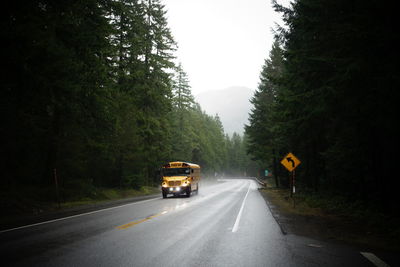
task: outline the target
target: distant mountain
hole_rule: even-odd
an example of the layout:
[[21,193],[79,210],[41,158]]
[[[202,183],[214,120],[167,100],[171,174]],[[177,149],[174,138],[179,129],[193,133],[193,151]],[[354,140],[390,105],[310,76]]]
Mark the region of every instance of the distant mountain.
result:
[[252,106],[249,100],[250,100],[254,93],[254,91],[245,87],[231,87],[221,90],[213,90],[198,94],[195,98],[205,112],[210,115],[218,114],[224,127],[225,133],[232,135],[234,131],[242,135],[244,132],[244,124],[248,123],[248,116]]

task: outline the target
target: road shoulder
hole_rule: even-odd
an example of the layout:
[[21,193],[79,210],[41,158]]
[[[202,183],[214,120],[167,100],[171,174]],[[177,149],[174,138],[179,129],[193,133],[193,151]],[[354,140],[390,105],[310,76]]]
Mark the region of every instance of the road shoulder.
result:
[[16,216],[11,216],[4,218],[0,221],[0,231],[8,229],[20,227],[26,225],[34,224],[57,219],[76,215],[114,207],[124,205],[131,203],[145,200],[160,197],[160,194],[150,194],[152,195],[147,195],[127,198],[114,200],[104,201],[99,202],[91,204],[76,206],[75,207],[56,210],[45,211],[41,213],[37,214],[31,214]]
[[396,240],[390,240],[387,236],[383,236],[370,232],[359,224],[360,223],[350,219],[325,213],[320,210],[315,210],[311,212],[303,210],[301,205],[294,207],[293,200],[287,197],[283,198],[272,189],[264,189],[259,190],[270,210],[273,216],[279,225],[283,234],[293,234],[323,241],[335,241],[362,248],[370,248],[382,250],[400,251],[398,244],[392,243]]

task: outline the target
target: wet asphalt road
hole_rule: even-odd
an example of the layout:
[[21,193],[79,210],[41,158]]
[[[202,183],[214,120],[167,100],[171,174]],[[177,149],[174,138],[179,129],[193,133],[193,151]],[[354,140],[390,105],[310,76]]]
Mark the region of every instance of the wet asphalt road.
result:
[[256,182],[249,179],[227,179],[213,184],[201,184],[199,195],[194,192],[190,198],[180,197],[172,197],[165,199],[159,197],[78,215],[24,228],[0,232],[0,254],[3,266],[375,266],[361,254],[358,249],[337,244],[323,242],[293,235],[284,235],[271,214],[264,200],[258,191]]

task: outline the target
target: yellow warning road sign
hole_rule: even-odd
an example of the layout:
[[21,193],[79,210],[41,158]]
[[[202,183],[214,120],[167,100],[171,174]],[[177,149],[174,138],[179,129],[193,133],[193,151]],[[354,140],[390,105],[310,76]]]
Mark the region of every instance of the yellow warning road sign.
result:
[[281,161],[281,163],[287,170],[291,172],[292,171],[298,166],[301,162],[296,156],[291,153],[288,153]]

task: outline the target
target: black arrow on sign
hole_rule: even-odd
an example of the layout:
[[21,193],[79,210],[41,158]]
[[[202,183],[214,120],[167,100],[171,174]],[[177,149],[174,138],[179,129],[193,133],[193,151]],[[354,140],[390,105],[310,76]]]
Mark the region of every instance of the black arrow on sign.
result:
[[287,161],[292,163],[292,167],[294,168],[295,167],[295,163],[293,159],[290,157],[285,158],[287,159]]

